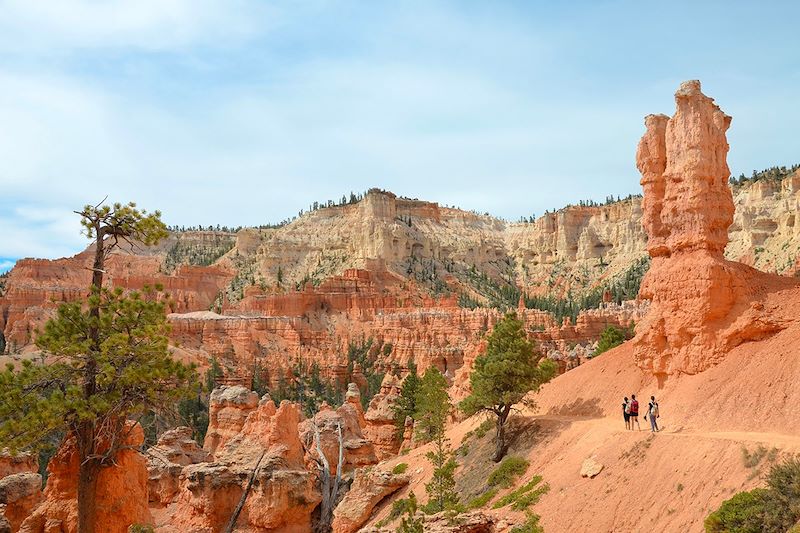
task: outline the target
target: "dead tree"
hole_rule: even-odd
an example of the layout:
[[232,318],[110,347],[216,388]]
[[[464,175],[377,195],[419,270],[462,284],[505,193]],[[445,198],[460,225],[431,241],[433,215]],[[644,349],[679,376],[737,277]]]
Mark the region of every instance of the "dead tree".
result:
[[225,529],[225,533],[232,533],[236,525],[239,516],[245,504],[257,474],[262,461],[266,453],[266,449],[260,456],[255,466],[249,477],[248,482],[242,495]]
[[322,449],[320,438],[320,432],[318,426],[314,423],[314,438],[318,457],[316,461],[319,472],[318,476],[322,498],[320,506],[320,516],[317,528],[318,533],[327,533],[331,530],[333,515],[333,510],[338,500],[338,496],[344,463],[344,446],[341,422],[337,422],[337,433],[339,449],[338,452],[338,462],[335,475],[332,475],[329,462]]

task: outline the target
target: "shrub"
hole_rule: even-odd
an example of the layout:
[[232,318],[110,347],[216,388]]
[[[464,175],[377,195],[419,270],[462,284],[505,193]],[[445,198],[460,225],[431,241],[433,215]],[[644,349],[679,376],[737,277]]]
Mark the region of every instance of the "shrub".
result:
[[775,531],[785,531],[789,529],[800,521],[800,458],[792,457],[779,464],[772,467],[767,477],[769,492],[765,507],[765,526]]
[[526,493],[518,494],[512,503],[511,508],[516,511],[527,510],[531,505],[535,505],[540,500],[541,496],[549,492],[550,488],[548,484],[544,484],[536,489]]
[[504,488],[510,488],[516,478],[524,474],[527,470],[529,463],[526,459],[516,456],[510,456],[503,459],[499,466],[491,473],[487,481],[490,486],[500,486]]
[[[402,515],[407,513],[412,504],[410,497],[408,498],[404,498],[398,499],[392,502],[392,507],[388,516],[375,525],[382,528]],[[414,507],[416,507],[416,501],[414,501]]]
[[406,463],[398,463],[392,470],[392,474],[398,475],[406,472],[408,468],[408,464]]
[[128,529],[128,533],[154,533],[154,528],[149,525],[135,524],[131,524]]
[[622,344],[625,340],[625,333],[617,327],[609,325],[602,332],[596,349],[593,356],[599,355],[613,348]]
[[767,477],[767,488],[760,488],[747,492],[738,493],[728,500],[724,501],[718,510],[710,514],[704,522],[706,533],[784,533],[800,521],[800,459],[794,457],[772,466]]
[[[506,495],[493,505],[494,510],[500,508],[516,502],[520,497],[533,490],[533,488],[541,482],[542,477],[537,475],[532,478],[529,482]],[[549,486],[546,485],[536,490],[542,490],[538,496],[549,490]],[[527,504],[529,505],[535,503],[532,501]]]
[[494,421],[487,419],[482,422],[474,431],[475,436],[480,439],[484,437],[490,429],[492,429],[494,425]]
[[467,506],[468,509],[475,509],[484,507],[486,505],[495,497],[499,490],[500,489],[496,487],[494,487],[487,490],[487,491],[471,500],[470,501]]
[[511,529],[511,533],[543,533],[544,529],[539,525],[539,521],[540,517],[537,515],[530,512],[527,516],[526,522]]
[[760,533],[762,529],[765,497],[768,490],[764,489],[755,489],[751,491],[738,493],[728,500],[724,501],[720,508],[706,518],[704,525],[707,533]]

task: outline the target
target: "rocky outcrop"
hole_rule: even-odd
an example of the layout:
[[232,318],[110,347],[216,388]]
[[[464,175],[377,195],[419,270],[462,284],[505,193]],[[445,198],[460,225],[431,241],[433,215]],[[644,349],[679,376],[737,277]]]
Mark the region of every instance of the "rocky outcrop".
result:
[[2,513],[8,521],[12,530],[16,532],[22,522],[41,501],[42,497],[42,478],[38,473],[26,472],[11,475],[0,479],[0,507],[4,506]]
[[354,479],[350,489],[333,512],[333,520],[332,527],[333,533],[352,533],[358,530],[369,518],[374,508],[386,498],[408,484],[411,476],[407,474],[394,474],[376,469],[360,469],[355,472]]
[[339,434],[341,430],[341,444],[343,448],[343,472],[366,466],[373,465],[378,462],[373,444],[364,437],[365,418],[360,400],[360,393],[355,383],[349,384],[345,403],[336,410],[324,404],[313,418],[302,422],[299,427],[300,437],[306,452],[306,463],[311,471],[314,471],[318,453],[315,441],[315,432],[319,433],[320,446],[330,467],[331,473],[338,473],[339,449],[340,445]]
[[259,398],[257,394],[242,386],[223,386],[213,390],[210,396],[209,405],[209,423],[203,447],[209,454],[214,455],[217,450],[225,446],[229,440],[236,436],[241,432],[248,417],[258,406]]
[[[120,450],[111,466],[103,468],[99,471],[95,501],[96,511],[95,530],[111,533],[127,533],[130,524],[152,524],[152,518],[147,503],[147,467],[145,458],[136,450],[145,441],[141,426],[130,422],[126,428],[125,445],[131,447]],[[77,489],[79,460],[74,437],[66,439],[48,464],[48,481],[43,494],[44,500],[22,524],[19,532],[30,533],[49,533],[53,531],[71,533],[77,530]],[[98,450],[104,450],[101,442]]]
[[733,188],[733,196],[735,209],[733,222],[729,229],[730,241],[726,249],[726,257],[755,267],[764,271],[790,275],[796,275],[800,268],[800,169],[782,179],[764,179]]
[[16,454],[12,454],[6,451],[0,452],[0,479],[12,474],[27,472],[38,472],[39,465],[37,455],[25,452]]
[[151,503],[166,505],[172,502],[179,489],[179,478],[184,467],[189,465],[209,461],[210,454],[199,446],[193,438],[191,427],[178,427],[163,434],[159,439],[156,445],[147,450],[146,454],[148,471],[148,496]]
[[763,311],[762,297],[773,286],[786,286],[793,282],[786,278],[771,277],[745,265],[725,260],[723,252],[728,241],[728,228],[733,221],[734,207],[728,180],[730,173],[726,163],[728,148],[726,133],[731,121],[710,98],[701,93],[699,81],[690,81],[681,85],[675,96],[677,108],[675,116],[651,115],[645,119],[646,131],[637,149],[637,165],[641,173],[644,192],[643,224],[649,234],[648,249],[653,263],[642,284],[640,296],[652,302],[648,313],[638,326],[634,343],[634,356],[639,366],[657,375],[699,372],[718,362],[730,349],[743,342],[758,339],[779,331],[783,326]]
[[215,451],[214,462],[196,464],[185,467],[181,475],[181,486],[172,522],[173,527],[189,531],[210,532],[220,531],[229,521],[236,507],[245,495],[245,501],[236,526],[243,530],[257,532],[280,531],[293,532],[310,531],[311,512],[322,498],[315,487],[315,477],[305,469],[303,449],[298,432],[301,415],[299,406],[284,401],[278,409],[269,398],[264,398],[246,418],[240,431]]
[[382,382],[380,391],[372,398],[365,416],[366,424],[365,435],[374,445],[379,460],[391,458],[399,452],[402,441],[402,434],[399,433],[395,423],[394,407],[400,397],[401,382],[395,375],[387,374]]
[[[73,257],[54,260],[20,259],[10,273],[6,281],[4,294],[0,294],[0,332],[4,337],[6,352],[12,352],[33,343],[34,334],[53,313],[58,304],[86,296],[91,279],[90,265],[93,251],[87,250]],[[143,286],[160,284],[171,297],[171,310],[178,312],[208,310],[232,275],[228,270],[213,266],[204,267],[200,266],[181,265],[170,274],[165,274],[165,255],[170,246],[174,246],[178,236],[173,235],[157,248],[148,248],[121,250],[111,255],[107,262],[107,283],[111,286],[140,290]]]

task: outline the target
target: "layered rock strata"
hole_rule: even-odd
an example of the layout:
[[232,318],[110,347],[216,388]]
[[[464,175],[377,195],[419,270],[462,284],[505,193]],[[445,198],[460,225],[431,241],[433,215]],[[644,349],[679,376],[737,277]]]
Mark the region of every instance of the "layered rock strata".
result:
[[159,439],[156,445],[148,449],[146,454],[148,471],[148,491],[149,501],[156,504],[167,505],[172,502],[179,489],[180,474],[185,466],[208,461],[210,457],[210,453],[200,447],[194,439],[191,428],[185,427],[178,427],[164,433]]
[[42,497],[42,477],[38,473],[27,472],[10,475],[0,479],[0,515],[4,515],[8,521],[12,531],[17,531],[24,520],[41,501]]
[[213,533],[225,527],[244,495],[244,502],[237,523],[237,529],[259,533],[273,531],[298,532],[311,530],[311,513],[321,499],[313,474],[306,470],[303,449],[298,430],[302,416],[297,405],[285,401],[278,408],[269,398],[263,398],[255,409],[250,410],[239,432],[215,450],[214,461],[189,465],[183,469],[172,524],[176,528],[188,531]]
[[366,426],[365,435],[374,444],[378,460],[384,460],[394,456],[399,452],[403,435],[399,434],[395,421],[394,408],[400,398],[401,382],[395,375],[387,374],[382,382],[380,391],[372,398],[365,416]]
[[394,474],[376,469],[361,469],[356,472],[350,489],[334,511],[333,516],[332,529],[333,533],[354,533],[368,520],[374,508],[383,500],[408,484],[411,478],[409,474]]
[[657,375],[700,372],[718,362],[732,348],[744,342],[759,339],[779,331],[784,326],[765,312],[760,301],[771,288],[792,284],[790,279],[766,275],[748,266],[726,260],[723,253],[728,241],[728,228],[733,221],[734,207],[728,180],[730,174],[726,161],[728,149],[726,133],[731,121],[710,98],[701,93],[699,81],[689,81],[681,85],[675,96],[677,110],[674,116],[650,115],[645,119],[646,131],[637,149],[637,165],[642,175],[641,183],[644,191],[643,225],[649,235],[648,250],[653,264],[645,276],[639,296],[652,301],[649,311],[637,328],[637,334],[633,341],[635,358],[639,366]]
[[[124,447],[117,455],[112,466],[101,468],[98,476],[95,497],[96,515],[95,530],[111,533],[127,533],[129,526],[133,524],[149,525],[153,522],[148,505],[147,484],[148,474],[146,460],[137,450],[145,440],[141,426],[130,422],[126,428]],[[77,529],[77,491],[79,460],[74,437],[67,438],[48,464],[48,481],[43,494],[44,500],[21,525],[20,532],[29,533],[48,533],[53,532],[74,533]],[[99,451],[104,449],[100,442]]]

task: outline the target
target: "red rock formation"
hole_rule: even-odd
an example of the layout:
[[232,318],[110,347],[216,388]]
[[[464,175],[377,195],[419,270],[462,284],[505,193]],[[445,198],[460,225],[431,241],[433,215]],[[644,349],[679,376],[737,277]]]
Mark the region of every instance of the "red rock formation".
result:
[[[6,280],[6,290],[0,299],[0,330],[9,348],[22,348],[32,342],[35,330],[49,318],[58,304],[75,300],[87,294],[92,274],[88,268],[91,262],[91,252],[88,250],[73,257],[55,260],[22,259],[17,262]],[[162,257],[114,253],[107,262],[107,283],[111,286],[133,289],[140,289],[145,285],[161,284],[172,299],[174,311],[184,312],[208,309],[232,275],[228,271],[217,267],[202,267],[182,266],[170,275],[162,274]]]
[[731,192],[727,182],[730,173],[726,163],[728,146],[725,133],[732,121],[700,89],[700,82],[690,81],[682,84],[676,95],[677,110],[672,118],[661,115],[646,117],[646,130],[637,150],[637,165],[642,173],[644,224],[649,236],[648,250],[652,258],[652,265],[643,282],[639,296],[652,300],[649,312],[639,325],[634,343],[634,355],[639,366],[658,375],[699,372],[718,362],[731,348],[743,342],[760,338],[780,330],[781,326],[760,310],[764,305],[756,303],[771,286],[788,284],[789,280],[774,279],[749,267],[725,260],[723,255],[734,210]]
[[332,533],[352,533],[358,530],[369,518],[374,508],[383,500],[408,484],[410,480],[410,474],[395,474],[375,469],[359,469],[355,473],[350,489],[333,512]]
[[[125,444],[131,448],[120,451],[115,459],[115,465],[101,469],[98,477],[95,503],[97,511],[95,530],[110,533],[127,533],[130,524],[152,524],[152,518],[147,505],[147,468],[145,459],[136,449],[145,441],[141,426],[131,423],[127,427]],[[22,524],[20,531],[27,533],[48,533],[53,532],[74,533],[77,528],[77,500],[78,458],[74,438],[67,438],[48,464],[49,477],[44,492],[44,500]]]
[[12,531],[17,531],[22,522],[41,501],[42,497],[42,478],[38,473],[26,472],[11,475],[0,479],[0,508],[5,507],[0,513],[8,520]]
[[171,503],[179,488],[179,478],[183,468],[189,465],[208,461],[210,454],[201,448],[193,438],[191,428],[185,427],[179,427],[162,434],[156,445],[148,449],[146,453],[149,477],[148,482],[148,494],[150,502],[163,505]]
[[399,434],[395,424],[393,407],[400,398],[401,382],[397,377],[391,374],[387,374],[382,382],[380,391],[372,398],[365,416],[366,424],[365,435],[374,445],[379,460],[384,460],[393,457],[399,452],[403,434]]
[[38,472],[39,465],[37,456],[31,453],[22,453],[13,455],[5,451],[0,453],[0,479],[12,474],[27,472]]
[[203,447],[209,454],[214,455],[217,450],[225,446],[230,439],[236,436],[241,432],[248,417],[257,407],[259,403],[259,398],[257,394],[242,386],[221,386],[212,391],[209,402],[209,424]]
[[237,523],[237,530],[256,532],[280,531],[290,533],[311,531],[311,513],[321,498],[315,487],[314,475],[305,470],[303,448],[297,431],[302,416],[297,405],[284,401],[278,409],[270,399],[264,399],[248,416],[240,432],[215,452],[215,462],[195,464],[185,467],[181,476],[181,487],[171,526],[182,530],[209,533],[219,531],[227,523],[240,500],[251,475],[254,481]]
[[332,473],[338,471],[339,439],[339,427],[341,427],[343,448],[344,465],[341,472],[351,471],[356,468],[372,465],[378,463],[373,443],[364,438],[363,430],[366,424],[360,400],[360,393],[354,383],[350,383],[345,403],[335,410],[326,405],[322,406],[312,419],[303,421],[299,426],[300,437],[306,452],[306,463],[310,471],[314,471],[318,454],[315,442],[315,425],[320,437],[320,446],[329,464]]

